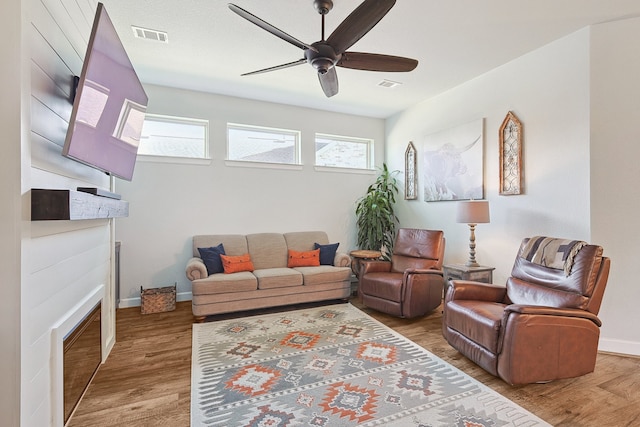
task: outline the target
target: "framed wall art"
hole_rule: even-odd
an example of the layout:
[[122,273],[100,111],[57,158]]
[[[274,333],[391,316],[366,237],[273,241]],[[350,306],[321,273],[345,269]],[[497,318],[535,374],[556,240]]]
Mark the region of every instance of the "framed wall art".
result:
[[405,152],[405,194],[404,198],[407,200],[413,200],[417,199],[417,176],[416,172],[417,166],[417,153],[415,147],[410,141]]
[[519,195],[522,191],[522,152],[523,136],[522,125],[518,118],[510,110],[504,120],[499,130],[499,170],[500,172],[499,195]]
[[427,135],[424,139],[423,159],[424,197],[425,202],[433,201],[483,199],[483,138],[484,118],[443,131],[435,134]]

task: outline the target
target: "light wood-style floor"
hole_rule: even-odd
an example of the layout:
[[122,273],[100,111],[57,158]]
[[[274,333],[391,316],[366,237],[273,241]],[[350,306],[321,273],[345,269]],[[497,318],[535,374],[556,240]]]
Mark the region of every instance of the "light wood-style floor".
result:
[[[190,302],[181,302],[175,312],[146,315],[140,315],[139,307],[117,310],[117,342],[108,359],[101,367],[69,423],[69,427],[125,426],[130,427],[189,426],[190,410],[191,327],[192,319]],[[599,354],[595,372],[579,378],[548,383],[514,387],[486,373],[448,345],[441,334],[441,309],[423,318],[406,320],[392,317],[365,308],[354,298],[352,303],[395,330],[555,426],[640,426],[640,358],[626,357],[603,353]]]

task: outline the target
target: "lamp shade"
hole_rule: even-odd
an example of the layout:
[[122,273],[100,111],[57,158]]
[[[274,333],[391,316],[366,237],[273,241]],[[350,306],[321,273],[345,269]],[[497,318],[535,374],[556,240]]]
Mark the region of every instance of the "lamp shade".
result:
[[468,201],[464,201],[458,202],[457,209],[456,222],[461,223],[473,224],[484,223],[489,223],[490,219],[489,204],[487,200],[472,200]]

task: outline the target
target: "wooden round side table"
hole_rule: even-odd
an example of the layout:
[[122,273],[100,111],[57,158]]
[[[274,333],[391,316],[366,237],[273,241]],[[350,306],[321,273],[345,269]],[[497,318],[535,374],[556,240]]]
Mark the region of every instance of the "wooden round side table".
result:
[[359,277],[359,273],[362,261],[367,260],[377,260],[382,256],[381,251],[369,250],[354,250],[349,253],[352,258],[351,267],[352,271],[356,277]]

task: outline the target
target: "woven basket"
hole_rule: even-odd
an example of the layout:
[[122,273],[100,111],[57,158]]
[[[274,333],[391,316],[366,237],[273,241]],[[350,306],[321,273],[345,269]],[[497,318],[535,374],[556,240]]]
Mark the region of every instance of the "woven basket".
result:
[[176,296],[176,284],[172,286],[159,288],[143,289],[141,286],[141,314],[147,314],[172,311],[175,310]]

